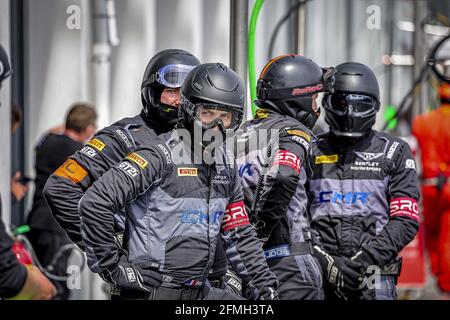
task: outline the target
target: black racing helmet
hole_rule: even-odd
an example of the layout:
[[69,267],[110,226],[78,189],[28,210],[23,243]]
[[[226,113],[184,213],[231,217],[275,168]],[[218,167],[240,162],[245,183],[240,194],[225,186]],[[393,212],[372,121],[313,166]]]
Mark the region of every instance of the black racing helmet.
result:
[[180,88],[190,71],[195,67],[200,65],[200,61],[193,55],[186,51],[178,49],[166,49],[158,53],[151,59],[146,68],[141,87],[141,96],[144,113],[149,117],[157,121],[162,121],[166,124],[171,125],[175,125],[178,117],[178,109],[160,102],[161,94],[165,87],[173,88]]
[[11,75],[11,68],[10,66],[8,57],[6,52],[2,46],[0,44],[0,88],[2,82]]
[[274,58],[268,62],[262,71],[257,84],[257,105],[266,107],[282,114],[290,116],[298,120],[308,127],[312,129],[320,114],[320,108],[314,109],[313,99],[313,95],[322,92],[332,91],[334,68],[322,68],[310,59],[300,55],[292,54],[288,54]]
[[[201,127],[202,132],[212,128],[218,126],[224,137],[234,132],[240,125],[242,121],[244,103],[245,99],[244,88],[242,81],[237,73],[228,67],[220,63],[207,63],[199,66],[192,70],[186,79],[181,89],[181,104],[179,109],[180,115],[180,126],[188,130],[192,133],[195,126]],[[201,142],[205,147],[205,141]]]
[[376,77],[372,70],[367,66],[363,64],[354,62],[347,62],[337,66],[335,80],[334,93],[325,95],[322,103],[325,110],[325,119],[333,133],[338,136],[351,137],[360,137],[371,130],[376,120],[376,114],[380,108],[380,95],[378,82]]

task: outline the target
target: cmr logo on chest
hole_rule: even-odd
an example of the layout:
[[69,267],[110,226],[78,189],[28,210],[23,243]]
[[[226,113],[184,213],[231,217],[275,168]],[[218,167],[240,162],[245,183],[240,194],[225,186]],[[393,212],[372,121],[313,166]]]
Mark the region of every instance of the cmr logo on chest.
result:
[[319,203],[336,203],[350,205],[355,203],[360,202],[366,206],[368,199],[373,193],[367,192],[349,192],[342,194],[338,192],[334,191],[323,191],[319,193]]
[[181,215],[181,223],[198,224],[209,224],[207,223],[215,224],[219,224],[221,218],[224,213],[223,211],[217,211],[209,214],[201,210],[197,210],[193,209],[194,210],[190,210],[184,211]]

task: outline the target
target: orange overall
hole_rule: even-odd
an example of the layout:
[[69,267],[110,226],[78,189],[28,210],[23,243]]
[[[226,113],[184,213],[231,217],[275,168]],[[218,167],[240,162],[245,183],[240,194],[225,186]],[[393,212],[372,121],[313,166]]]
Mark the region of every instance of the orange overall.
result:
[[424,217],[426,246],[430,257],[432,272],[437,276],[439,288],[445,292],[450,292],[450,105],[446,98],[450,98],[450,85],[447,84],[440,87],[441,101],[441,107],[426,114],[418,116],[414,121],[413,126],[413,133],[416,137],[420,146],[423,171],[422,187],[423,205],[423,213]]

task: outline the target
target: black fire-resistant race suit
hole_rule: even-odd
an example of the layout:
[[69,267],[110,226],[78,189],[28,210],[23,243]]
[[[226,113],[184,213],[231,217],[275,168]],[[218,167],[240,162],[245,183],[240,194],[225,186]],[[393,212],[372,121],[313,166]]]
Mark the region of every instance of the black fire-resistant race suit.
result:
[[162,284],[152,287],[144,282],[150,293],[128,293],[131,298],[158,299],[200,299],[205,297],[204,284],[213,262],[219,233],[224,240],[227,256],[234,269],[247,284],[248,289],[247,296],[254,299],[271,297],[274,293],[278,282],[265,263],[262,249],[245,211],[241,186],[233,157],[230,152],[219,157],[219,149],[215,159],[225,160],[211,165],[195,164],[188,158],[188,164],[179,164],[179,145],[188,154],[176,131],[159,136],[151,146],[137,149],[124,160],[107,172],[89,188],[81,201],[79,210],[82,220],[82,233],[91,270],[100,273],[107,281],[115,283],[115,276],[124,258],[114,243],[114,212],[126,207],[127,221],[127,230],[124,241],[128,256],[126,262],[144,268],[150,266],[162,276]]
[[[68,235],[71,240],[84,250],[84,245],[81,238],[80,223],[78,212],[78,203],[88,188],[108,170],[119,162],[136,148],[151,141],[158,135],[171,130],[168,126],[152,120],[142,113],[132,118],[125,118],[99,131],[84,148],[77,152],[47,180],[44,192],[47,201],[55,218]],[[217,251],[213,276],[223,274],[226,267],[225,255],[223,249]],[[123,212],[116,212],[116,233],[120,236],[124,228],[124,216]]]
[[260,109],[255,120],[248,121],[241,126],[236,135],[237,143],[236,158],[242,182],[246,206],[250,213],[252,222],[256,224],[258,237],[262,240],[268,265],[280,281],[279,293],[281,299],[323,299],[321,270],[316,258],[311,255],[312,251],[310,228],[306,212],[307,198],[304,186],[306,182],[305,161],[310,149],[311,133],[305,126],[292,117],[284,116],[273,111]]
[[[419,197],[418,182],[414,159],[408,145],[400,139],[392,137],[388,134],[371,131],[354,143],[348,138],[338,138],[331,133],[322,134],[313,145],[311,156],[308,165],[308,184],[309,210],[311,218],[311,227],[317,232],[322,246],[329,255],[351,257],[363,264],[364,269],[368,271],[366,282],[360,286],[360,291],[347,292],[348,298],[365,299],[396,299],[395,283],[401,267],[396,255],[414,238],[418,230],[418,201]],[[325,284],[325,294],[327,298],[333,298],[333,289]]]
[[[101,130],[79,151],[72,156],[48,179],[44,190],[44,194],[55,218],[73,242],[84,250],[84,245],[81,238],[80,221],[78,213],[78,204],[87,189],[108,170],[120,161],[137,147],[149,141],[158,135],[169,130],[154,121],[152,121],[143,112],[132,118],[125,118]],[[116,215],[116,232],[124,230],[124,214],[119,212]]]

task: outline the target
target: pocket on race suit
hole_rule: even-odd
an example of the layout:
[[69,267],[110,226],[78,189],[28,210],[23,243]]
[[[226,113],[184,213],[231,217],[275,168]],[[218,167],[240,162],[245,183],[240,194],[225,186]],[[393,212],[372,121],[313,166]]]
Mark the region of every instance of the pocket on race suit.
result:
[[317,259],[311,254],[308,254],[295,257],[298,264],[302,259],[306,268],[305,275],[307,275],[310,283],[313,289],[311,291],[309,299],[316,300],[324,300],[323,283],[323,275],[321,267]]
[[363,290],[361,297],[362,300],[397,300],[396,284],[395,286],[396,277],[387,275],[380,275],[379,278],[372,281],[367,285],[365,290]]
[[317,259],[317,258],[310,254],[306,254],[308,255],[304,255],[305,259],[306,259],[310,262],[306,265],[310,267],[310,271],[314,282],[316,287],[322,289],[323,287],[323,271]]
[[209,247],[209,243],[207,239],[199,237],[197,238],[181,236],[175,236],[165,243],[164,267],[164,273],[170,275],[171,273],[177,275],[186,275],[188,279],[193,276],[201,275],[208,261],[210,248]]
[[322,300],[324,297],[322,285],[322,277],[321,270],[315,258],[308,254],[303,255],[289,256],[277,259],[268,260],[268,264],[270,268],[275,274],[279,282],[278,292],[280,300]]

